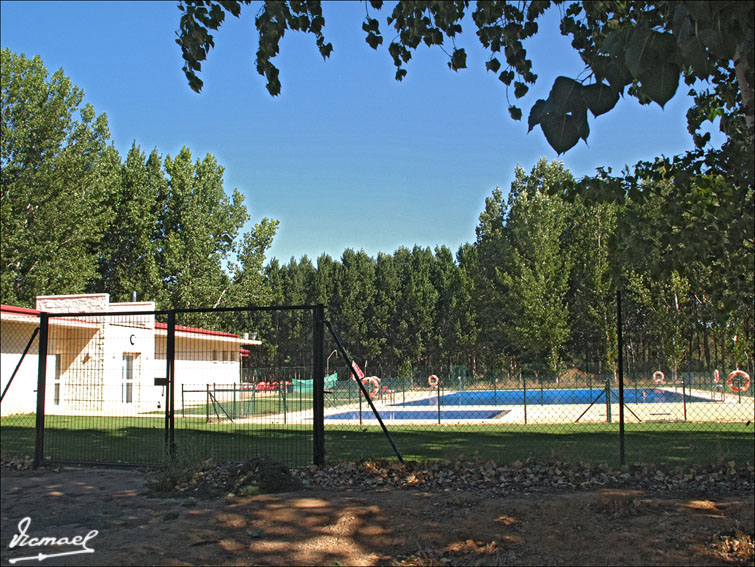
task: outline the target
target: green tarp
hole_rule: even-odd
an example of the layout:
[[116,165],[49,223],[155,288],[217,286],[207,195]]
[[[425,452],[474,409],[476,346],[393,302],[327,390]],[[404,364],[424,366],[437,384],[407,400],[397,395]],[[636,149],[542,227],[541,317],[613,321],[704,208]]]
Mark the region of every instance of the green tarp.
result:
[[[293,388],[294,392],[313,392],[313,379],[305,380],[293,379]],[[324,377],[324,387],[326,390],[334,388],[338,378],[337,372]]]

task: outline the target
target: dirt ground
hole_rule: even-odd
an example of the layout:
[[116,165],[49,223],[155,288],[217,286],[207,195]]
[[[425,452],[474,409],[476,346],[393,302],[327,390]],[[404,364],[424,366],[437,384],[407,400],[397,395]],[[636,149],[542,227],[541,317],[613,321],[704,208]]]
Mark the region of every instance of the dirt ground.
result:
[[[145,473],[132,470],[62,468],[57,470],[2,470],[1,563],[64,565],[417,565],[753,565],[752,543],[754,504],[752,491],[704,496],[652,494],[643,490],[603,489],[581,491],[522,492],[504,496],[480,490],[417,490],[401,488],[309,488],[294,492],[241,497],[200,498],[177,493],[159,494],[147,489]],[[83,549],[72,545],[44,546],[8,546],[20,532],[32,537],[69,538],[91,534],[86,544],[94,552],[62,556],[53,554]],[[25,528],[18,523],[29,517]],[[40,552],[49,556],[39,562]]]

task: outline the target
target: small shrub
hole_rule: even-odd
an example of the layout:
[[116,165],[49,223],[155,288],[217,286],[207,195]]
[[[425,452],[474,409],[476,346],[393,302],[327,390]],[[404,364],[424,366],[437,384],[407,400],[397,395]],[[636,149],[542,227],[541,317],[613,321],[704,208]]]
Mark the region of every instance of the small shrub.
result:
[[203,472],[209,469],[213,465],[211,460],[203,460],[197,456],[196,451],[181,451],[177,455],[171,456],[166,456],[164,464],[157,473],[152,476],[147,483],[148,488],[160,492],[168,492],[189,484],[197,478]]

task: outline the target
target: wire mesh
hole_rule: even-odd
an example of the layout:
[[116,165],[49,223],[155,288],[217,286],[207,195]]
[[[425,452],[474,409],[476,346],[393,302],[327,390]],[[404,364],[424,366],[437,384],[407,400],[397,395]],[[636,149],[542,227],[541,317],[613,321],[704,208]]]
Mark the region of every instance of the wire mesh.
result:
[[[575,368],[560,374],[533,371],[511,374],[475,375],[459,367],[434,374],[431,368],[412,368],[407,372],[395,367],[379,367],[379,371],[361,378],[402,453],[409,458],[443,458],[459,453],[510,462],[531,457],[617,463],[619,459],[619,423],[621,411],[618,380],[614,373],[592,373]],[[709,463],[724,460],[752,463],[755,445],[753,433],[753,388],[740,374],[731,385],[721,372],[717,382],[712,373],[677,371],[672,379],[653,371],[625,374],[623,392],[627,463]],[[347,370],[338,370],[339,380],[326,397],[325,423],[329,454],[352,460],[391,456],[391,450],[381,437],[376,419]]]
[[[177,450],[221,462],[243,460],[259,455],[268,455],[291,466],[305,466],[313,463],[312,419],[312,315],[310,310],[281,310],[261,313],[241,312],[178,314],[176,322],[175,383],[175,435]],[[287,343],[295,355],[283,361],[281,345]],[[296,366],[283,366],[285,362],[293,362]],[[227,329],[235,329],[237,333],[229,333]]]
[[38,320],[18,317],[3,321],[2,342],[2,353],[0,357],[0,384],[2,396],[0,403],[0,445],[4,455],[19,457],[31,457],[34,453],[35,434],[34,436],[39,347]]
[[[35,446],[44,448],[39,461],[143,465],[163,464],[172,452],[192,460],[239,461],[265,454],[296,467],[313,463],[312,309],[287,309],[258,312],[242,310],[174,312],[132,311],[125,312],[59,313],[48,314],[45,385],[38,393],[39,345],[34,342],[2,401],[2,455],[21,456],[34,454]],[[10,381],[9,371],[19,360],[39,317],[26,314],[22,325],[11,325],[3,318],[3,389]],[[296,359],[283,355],[280,343],[298,354]],[[37,421],[37,403],[44,404],[44,420]]]
[[[242,309],[175,312],[173,363],[169,361],[169,312],[54,314],[49,315],[43,460],[143,465],[163,463],[170,448],[190,458],[237,461],[265,454],[296,467],[316,462],[313,320],[312,309],[272,309],[260,311]],[[626,463],[706,464],[722,461],[752,462],[755,445],[753,385],[749,373],[733,368],[701,369],[699,363],[674,369],[661,362],[640,364],[629,357],[625,370],[622,408],[617,375],[598,363],[581,364],[556,374],[536,365],[491,369],[454,365],[432,367],[388,366],[362,361],[357,378],[330,336],[323,341],[325,442],[328,460],[392,458],[395,454],[355,378],[361,381],[403,456],[409,459],[444,458],[462,453],[507,462],[533,457],[618,463],[620,419],[624,419]],[[2,454],[28,456],[34,449],[40,340],[30,340],[39,318],[27,317],[12,321],[3,317],[2,378]],[[173,374],[172,392],[166,379]],[[30,350],[21,361],[26,344]]]
[[155,385],[154,378],[165,374],[165,367],[156,356],[155,327],[159,326],[154,313],[129,314],[79,314],[73,315],[51,314],[49,320],[47,351],[48,355],[46,387],[44,394],[44,460],[125,464],[156,464],[163,460],[164,446],[164,388]]

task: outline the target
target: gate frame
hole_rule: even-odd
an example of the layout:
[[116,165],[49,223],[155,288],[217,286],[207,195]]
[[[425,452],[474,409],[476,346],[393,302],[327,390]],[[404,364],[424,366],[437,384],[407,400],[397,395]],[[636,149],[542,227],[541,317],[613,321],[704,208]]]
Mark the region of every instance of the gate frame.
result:
[[36,470],[43,462],[45,435],[45,408],[49,322],[49,318],[83,316],[90,317],[103,316],[107,317],[141,315],[167,315],[166,364],[165,452],[174,459],[178,449],[175,442],[175,339],[176,315],[187,313],[210,313],[307,310],[312,311],[313,430],[313,461],[316,466],[323,466],[325,462],[324,409],[324,375],[325,369],[324,346],[324,304],[290,305],[227,307],[208,309],[195,308],[185,309],[134,311],[49,313],[40,312],[37,389],[37,397],[34,456],[32,465]]

